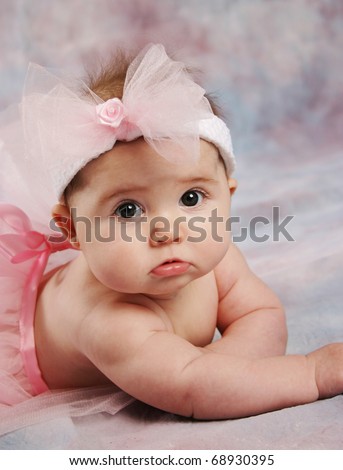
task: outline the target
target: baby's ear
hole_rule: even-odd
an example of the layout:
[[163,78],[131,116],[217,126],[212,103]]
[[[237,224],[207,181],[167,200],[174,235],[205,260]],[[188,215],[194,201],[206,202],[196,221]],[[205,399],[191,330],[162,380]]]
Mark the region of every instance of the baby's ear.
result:
[[59,203],[52,207],[52,216],[55,226],[59,228],[59,229],[68,240],[74,249],[80,249],[80,246],[76,236],[76,232],[70,212],[69,208],[65,205]]
[[238,185],[237,180],[233,178],[229,178],[228,180],[228,184],[231,196],[233,195],[236,190]]

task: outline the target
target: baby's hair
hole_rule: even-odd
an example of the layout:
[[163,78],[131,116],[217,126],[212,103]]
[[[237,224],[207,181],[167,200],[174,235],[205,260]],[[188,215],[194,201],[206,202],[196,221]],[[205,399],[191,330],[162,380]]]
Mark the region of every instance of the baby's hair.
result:
[[120,48],[115,54],[111,56],[110,60],[104,63],[100,61],[98,62],[96,71],[88,71],[88,75],[86,79],[87,86],[98,96],[105,101],[111,98],[117,98],[122,99],[125,80],[128,68],[134,57],[127,54],[122,50]]
[[[123,50],[119,49],[106,63],[98,60],[96,70],[92,71],[88,70],[87,75],[84,81],[90,90],[103,100],[106,101],[112,98],[117,98],[122,99],[125,80],[128,68],[136,54],[126,54]],[[83,189],[87,183],[83,176],[82,168],[73,178],[64,191],[63,196],[63,202],[70,207],[70,198],[75,191]],[[224,120],[222,110],[221,110],[212,94],[205,94],[210,104],[212,110],[214,114]],[[194,70],[187,69],[195,82],[198,82],[195,75],[197,75]]]

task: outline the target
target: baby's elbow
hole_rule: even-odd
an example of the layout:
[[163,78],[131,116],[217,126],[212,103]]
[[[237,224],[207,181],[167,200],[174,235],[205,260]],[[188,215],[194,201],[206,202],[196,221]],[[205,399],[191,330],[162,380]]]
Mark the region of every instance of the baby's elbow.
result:
[[182,403],[177,414],[200,421],[217,420],[236,418],[235,399],[233,395],[229,397],[225,397],[225,403],[223,403],[223,398],[218,401],[218,395],[206,378],[203,377],[191,382],[184,393]]
[[217,397],[212,397],[211,394],[207,394],[199,387],[194,386],[187,399],[187,414],[179,413],[184,416],[195,420],[204,421],[214,420],[233,419],[241,417],[237,412],[236,403],[239,398],[234,399],[234,397],[228,397],[224,400],[218,400]]
[[177,399],[174,402],[174,413],[184,417],[200,420],[207,420],[215,418],[211,412],[212,405],[208,386],[205,385],[206,379],[203,373],[199,375],[191,373],[195,363],[191,362],[190,367],[185,368],[181,374],[177,393],[173,396]]

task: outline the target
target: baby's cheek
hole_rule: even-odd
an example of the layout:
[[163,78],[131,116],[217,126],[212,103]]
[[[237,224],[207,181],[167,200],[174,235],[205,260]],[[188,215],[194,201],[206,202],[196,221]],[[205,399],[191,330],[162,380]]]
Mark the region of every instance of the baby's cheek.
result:
[[141,276],[140,263],[141,258],[135,249],[133,244],[114,242],[103,249],[99,249],[97,255],[93,258],[93,262],[91,268],[96,278],[104,285],[113,290],[124,292],[129,292],[133,289],[134,285]]
[[228,249],[230,243],[226,241],[215,241],[212,237],[208,237],[200,242],[193,243],[190,250],[192,262],[197,266],[198,270],[197,269],[198,275],[203,276],[214,270],[215,268],[220,262],[224,257]]
[[205,228],[206,230],[206,235],[205,244],[210,248],[218,250],[222,249],[226,250],[230,242],[231,235],[230,234],[230,225],[229,218],[223,216],[225,215],[217,214],[208,218]]

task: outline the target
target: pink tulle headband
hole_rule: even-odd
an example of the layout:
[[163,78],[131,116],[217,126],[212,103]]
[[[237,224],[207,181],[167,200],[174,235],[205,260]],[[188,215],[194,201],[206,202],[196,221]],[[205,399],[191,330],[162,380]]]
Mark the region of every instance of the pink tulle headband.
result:
[[162,45],[151,45],[140,53],[129,66],[126,77],[122,99],[114,98],[104,101],[94,93],[82,82],[64,77],[60,77],[35,64],[30,65],[26,81],[21,110],[27,157],[32,165],[43,166],[59,198],[76,173],[90,161],[112,148],[117,141],[131,141],[141,136],[161,155],[170,161],[178,163],[199,158],[199,137],[216,145],[225,163],[228,174],[232,172],[235,164],[230,133],[229,129],[223,121],[213,114],[203,88],[196,84],[186,70],[185,65],[169,58]]

